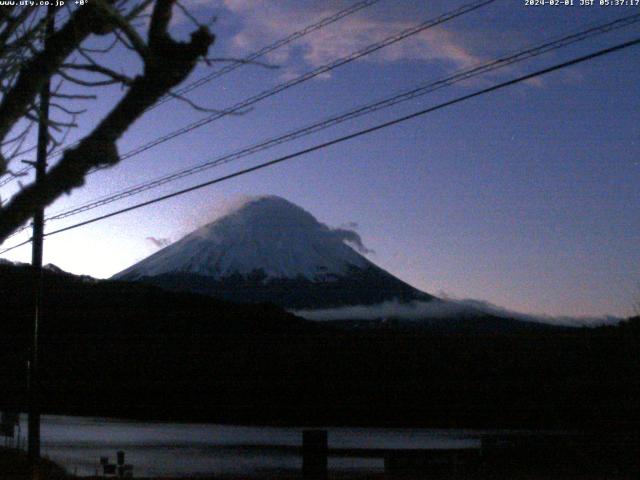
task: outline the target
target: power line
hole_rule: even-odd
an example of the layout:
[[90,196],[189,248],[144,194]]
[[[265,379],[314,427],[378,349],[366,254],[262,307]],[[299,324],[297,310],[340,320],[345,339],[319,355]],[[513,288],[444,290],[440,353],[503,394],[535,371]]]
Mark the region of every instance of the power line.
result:
[[4,180],[0,180],[0,187],[2,187],[12,182],[13,181],[29,172],[33,167],[31,166],[26,166],[19,170],[13,174],[5,174],[8,176]]
[[0,180],[0,187],[2,187],[12,182],[13,181],[29,172],[33,167],[31,166],[26,166],[19,170],[13,174],[5,174],[8,176],[4,180]]
[[[261,92],[237,103],[228,108],[210,115],[141,145],[119,156],[121,161],[135,156],[163,143],[227,116],[241,111],[263,100],[286,90],[372,53],[428,29],[444,23],[492,3],[497,0],[478,0],[465,5],[402,31],[348,55],[316,68],[288,81],[281,83],[270,89]],[[87,174],[91,174],[109,167],[99,167],[92,170]],[[0,187],[4,184],[0,183]]]
[[375,126],[316,145],[234,173],[205,182],[116,211],[46,233],[45,236],[50,236],[77,228],[150,205],[218,183],[278,164],[364,135],[378,131],[383,129],[427,114],[500,89],[574,65],[581,63],[640,44],[640,37],[636,39],[586,55],[525,75],[516,78],[434,106],[379,124]]
[[[125,153],[120,158],[124,160],[144,152],[158,145],[215,121],[228,115],[239,112],[263,100],[311,79],[328,72],[423,31],[441,24],[492,3],[497,0],[478,0],[453,10],[409,28],[378,42],[369,45],[365,48],[317,68],[246,99],[224,110],[212,114],[188,125],[168,133]],[[101,170],[106,167],[95,168],[91,173]]]
[[[363,0],[333,14],[323,18],[316,22],[252,53],[240,60],[232,63],[201,78],[175,91],[173,94],[182,95],[191,91],[216,79],[248,64],[269,53],[311,33],[364,9],[377,3],[381,0]],[[17,171],[15,176],[10,176],[3,180],[0,180],[0,187],[9,183],[19,176],[26,174],[33,167],[27,166]],[[165,95],[155,104],[149,107],[147,111],[151,110],[162,104],[175,98],[173,95]],[[80,142],[76,142],[63,148],[53,151],[50,155],[54,156]]]
[[[213,72],[175,91],[175,94],[182,95],[191,91],[213,80],[233,71],[238,68],[298,39],[354,13],[381,1],[379,0],[365,0],[357,3],[332,15],[325,17],[319,21],[302,29],[259,50],[245,57],[239,62],[233,63],[223,68]],[[150,110],[174,98],[170,95],[163,98],[147,110]]]
[[0,255],[1,255],[8,252],[18,248],[27,244],[31,243],[32,239],[33,238],[29,238],[29,239],[11,247],[4,249],[0,251]]
[[207,162],[124,189],[50,216],[46,220],[56,220],[66,218],[143,192],[177,180],[250,155],[264,150],[325,129],[338,124],[424,95],[467,79],[558,49],[612,30],[624,27],[640,21],[640,13],[617,19],[608,23],[590,27],[584,30],[550,41],[523,50],[456,73],[450,76],[361,107],[340,115],[333,116],[321,121],[250,146]]
[[[477,0],[411,27],[346,56],[312,70],[289,81],[280,84],[275,87],[248,98],[221,112],[215,113],[198,121],[176,130],[121,155],[121,161],[130,158],[160,144],[228,115],[239,111],[267,98],[308,80],[365,56],[425,30],[441,24],[492,3],[497,0]],[[101,170],[106,167],[100,167],[88,172],[91,174]],[[7,183],[12,179],[0,183],[0,187]],[[16,231],[12,236],[19,233],[22,229]]]

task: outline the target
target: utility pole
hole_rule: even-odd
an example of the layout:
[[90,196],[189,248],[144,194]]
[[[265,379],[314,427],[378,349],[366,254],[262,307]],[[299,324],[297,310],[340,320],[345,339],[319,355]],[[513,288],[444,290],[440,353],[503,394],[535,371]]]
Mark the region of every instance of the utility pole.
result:
[[[29,411],[28,416],[28,456],[32,466],[40,457],[40,411],[39,398],[40,394],[39,377],[39,326],[42,308],[43,272],[42,268],[44,227],[44,208],[34,209],[33,226],[32,251],[32,263],[35,280],[34,285],[34,322],[32,328],[28,378]],[[40,92],[37,156],[35,165],[36,175],[35,181],[37,185],[42,183],[46,174],[47,160],[48,132],[50,93],[50,80],[47,78]],[[47,10],[48,21],[46,26],[44,44],[46,48],[49,39],[54,33],[55,8],[52,1]]]

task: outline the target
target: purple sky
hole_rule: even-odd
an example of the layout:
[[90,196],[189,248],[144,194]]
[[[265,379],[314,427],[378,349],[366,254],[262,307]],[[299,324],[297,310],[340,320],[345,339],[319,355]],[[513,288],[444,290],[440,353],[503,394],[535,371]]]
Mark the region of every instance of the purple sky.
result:
[[[243,195],[276,194],[298,204],[332,227],[354,223],[370,253],[367,258],[413,285],[433,294],[482,299],[519,312],[574,316],[627,315],[632,312],[640,280],[640,47],[636,47],[463,103],[287,163],[47,239],[44,259],[72,272],[108,277],[159,249],[158,243],[147,238],[174,240],[223,213],[228,204]],[[640,11],[640,7],[579,7],[528,7],[520,0],[502,0],[265,100],[243,115],[224,118],[123,162],[120,166],[92,176],[85,187],[48,209],[52,213],[206,160],[488,60],[597,23]],[[464,3],[459,1],[383,1],[277,51],[266,60],[281,66],[276,70],[248,65],[193,92],[189,98],[209,107],[222,108]],[[639,36],[640,23],[555,52],[293,142],[110,205],[47,226],[51,230],[249,166],[420,109],[518,75]],[[218,37],[211,56],[244,56],[351,3],[344,1],[311,1],[191,0],[187,3],[198,17],[219,16],[213,28]],[[146,114],[118,145],[122,153],[205,115],[173,100]],[[121,91],[105,90],[95,109],[103,112]],[[110,60],[131,73],[138,65],[123,55]],[[182,16],[174,24],[176,34],[185,35],[194,27]],[[28,246],[5,255],[12,260],[29,261]],[[197,79],[211,70],[203,64],[190,79]],[[87,126],[100,117],[95,112],[82,118]],[[11,239],[6,247],[24,239],[26,235]]]

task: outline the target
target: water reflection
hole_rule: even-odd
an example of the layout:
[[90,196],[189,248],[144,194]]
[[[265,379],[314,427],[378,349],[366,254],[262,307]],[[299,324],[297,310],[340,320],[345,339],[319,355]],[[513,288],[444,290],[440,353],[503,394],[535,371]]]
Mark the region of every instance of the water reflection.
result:
[[[297,452],[302,443],[302,428],[257,427],[202,424],[146,423],[100,418],[44,415],[42,419],[42,453],[72,472],[81,475],[95,475],[100,456],[108,456],[114,462],[117,449],[126,451],[126,462],[134,465],[134,475],[139,476],[162,475],[208,475],[257,473],[301,469],[301,459]],[[387,448],[391,449],[460,448],[479,447],[479,442],[472,431],[408,429],[336,428],[328,428],[329,448]],[[354,458],[329,458],[329,468],[335,470],[383,471],[382,459]],[[27,432],[26,418],[24,414],[21,418],[21,432]]]

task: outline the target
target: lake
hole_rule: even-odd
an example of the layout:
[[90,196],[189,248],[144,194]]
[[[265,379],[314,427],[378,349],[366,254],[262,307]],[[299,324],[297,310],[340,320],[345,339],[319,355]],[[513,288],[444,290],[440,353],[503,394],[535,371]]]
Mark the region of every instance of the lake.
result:
[[[134,476],[164,475],[168,476],[244,474],[254,474],[301,470],[302,460],[294,448],[302,445],[302,427],[264,427],[232,425],[160,423],[150,423],[104,418],[43,415],[41,424],[42,454],[63,466],[71,473],[82,475],[95,475],[101,457],[108,456],[110,461],[115,463],[116,450],[126,451],[126,463],[134,465]],[[391,449],[428,448],[480,448],[479,431],[417,429],[349,428],[327,427],[329,448],[384,448]],[[336,471],[383,471],[383,460],[362,458],[329,458],[329,469]],[[27,433],[27,416],[21,415],[20,426],[23,443]]]

